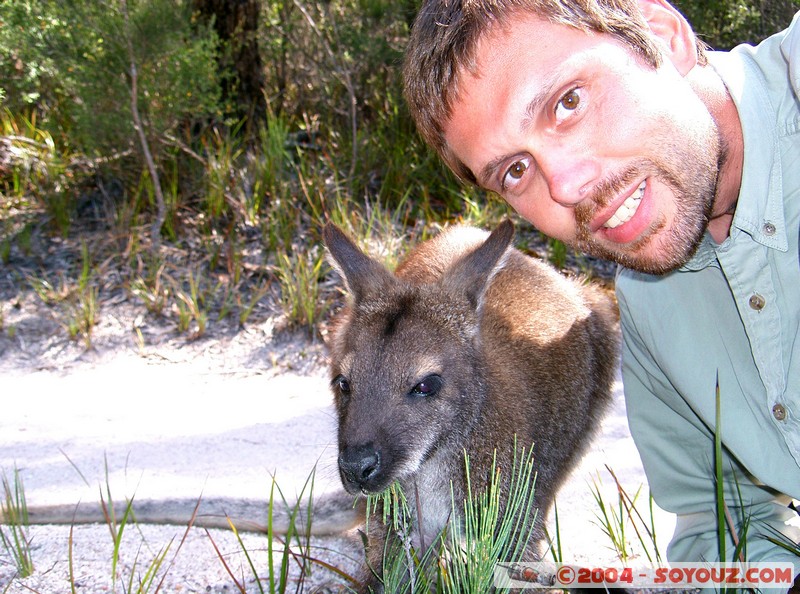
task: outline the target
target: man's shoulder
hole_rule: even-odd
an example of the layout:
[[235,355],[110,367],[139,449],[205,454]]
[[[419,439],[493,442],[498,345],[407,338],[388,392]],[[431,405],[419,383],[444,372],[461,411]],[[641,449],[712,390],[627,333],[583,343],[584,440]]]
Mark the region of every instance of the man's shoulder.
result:
[[791,84],[796,95],[800,100],[800,11],[798,11],[781,42],[781,51],[784,58],[789,66],[790,78]]

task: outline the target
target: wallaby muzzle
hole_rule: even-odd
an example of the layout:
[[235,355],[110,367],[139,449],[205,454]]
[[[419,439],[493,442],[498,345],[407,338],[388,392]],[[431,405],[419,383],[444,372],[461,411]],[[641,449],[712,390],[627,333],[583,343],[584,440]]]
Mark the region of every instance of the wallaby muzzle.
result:
[[354,494],[359,492],[368,493],[375,492],[378,485],[383,483],[380,479],[383,473],[382,458],[381,454],[371,443],[358,446],[348,446],[341,451],[338,461],[341,478],[347,491]]

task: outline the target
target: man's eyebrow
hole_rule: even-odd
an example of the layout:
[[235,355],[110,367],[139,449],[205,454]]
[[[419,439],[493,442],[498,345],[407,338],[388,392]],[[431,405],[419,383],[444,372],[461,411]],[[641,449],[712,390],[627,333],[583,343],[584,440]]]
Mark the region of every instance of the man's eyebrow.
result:
[[528,103],[524,111],[525,115],[521,123],[521,131],[525,132],[529,129],[537,114],[548,100],[552,94],[556,84],[555,80],[551,79],[544,83],[540,89]]
[[[530,128],[538,113],[552,94],[555,87],[555,80],[548,80],[527,104],[524,111],[524,115],[520,123],[520,131],[524,133]],[[487,188],[489,180],[494,177],[495,173],[502,163],[513,155],[504,155],[490,161],[482,168],[477,176],[477,180],[480,185]]]
[[478,174],[477,179],[479,185],[485,188],[489,188],[489,182],[495,175],[495,173],[502,163],[510,157],[504,154],[504,156],[494,159],[485,165]]

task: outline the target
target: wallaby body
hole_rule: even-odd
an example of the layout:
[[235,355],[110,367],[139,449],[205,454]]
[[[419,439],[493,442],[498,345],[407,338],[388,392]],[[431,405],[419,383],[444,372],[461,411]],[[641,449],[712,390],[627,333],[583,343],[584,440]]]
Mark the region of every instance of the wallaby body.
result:
[[[609,298],[597,289],[566,279],[554,269],[510,247],[514,226],[506,221],[491,234],[469,227],[455,227],[416,247],[393,273],[365,255],[334,226],[325,227],[326,246],[349,287],[350,300],[332,329],[330,342],[332,382],[338,416],[339,467],[343,483],[348,492],[379,493],[397,479],[420,514],[413,538],[415,546],[429,545],[451,517],[451,483],[456,503],[466,497],[464,454],[468,454],[473,490],[486,486],[495,452],[498,467],[509,469],[513,461],[515,438],[519,448],[533,446],[536,473],[535,502],[539,509],[529,558],[535,558],[546,513],[558,489],[588,445],[610,400],[618,355],[617,318]],[[384,533],[370,529],[370,566],[380,572]],[[377,579],[367,579],[366,587],[380,589]]]

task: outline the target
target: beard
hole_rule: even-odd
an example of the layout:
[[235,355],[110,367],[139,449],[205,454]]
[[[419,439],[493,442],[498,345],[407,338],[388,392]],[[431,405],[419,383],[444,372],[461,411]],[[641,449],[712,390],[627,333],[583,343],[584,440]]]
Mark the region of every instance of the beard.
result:
[[[679,162],[671,163],[664,160],[641,160],[624,172],[598,185],[591,199],[577,206],[575,212],[578,229],[576,237],[571,246],[589,255],[618,263],[626,268],[654,275],[662,275],[678,269],[691,259],[700,245],[711,218],[716,198],[719,173],[727,157],[727,151],[717,135],[704,146],[695,146],[694,150],[666,154],[684,154]],[[637,240],[627,244],[616,244],[593,236],[589,226],[596,213],[619,195],[620,189],[641,178],[660,180],[671,192],[675,205],[675,215],[670,225],[662,213]]]

